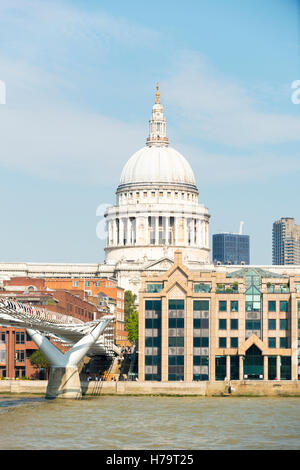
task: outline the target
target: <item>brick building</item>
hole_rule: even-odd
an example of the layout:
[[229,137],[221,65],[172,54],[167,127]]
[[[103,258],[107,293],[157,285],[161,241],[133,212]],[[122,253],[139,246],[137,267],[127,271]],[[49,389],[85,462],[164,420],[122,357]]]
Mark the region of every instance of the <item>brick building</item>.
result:
[[[30,305],[50,312],[75,317],[85,322],[98,319],[107,314],[106,310],[90,302],[86,298],[86,292],[79,290],[55,290],[47,288],[46,283],[44,279],[36,279],[24,277],[18,277],[3,281],[3,286],[0,292],[0,297],[9,298],[21,303]],[[8,377],[12,378],[27,377],[31,378],[37,375],[37,371],[30,365],[29,356],[38,348],[31,339],[24,329],[20,329],[0,326],[0,377]],[[113,340],[113,328],[107,330],[106,334],[109,340]],[[55,343],[62,351],[67,350],[59,343]]]
[[61,289],[74,292],[79,291],[83,292],[84,298],[98,306],[98,298],[99,300],[99,305],[103,307],[108,306],[110,313],[115,316],[115,344],[122,346],[127,343],[127,333],[125,330],[124,307],[124,289],[120,287],[115,279],[105,278],[94,278],[96,277],[84,278],[73,277],[71,278],[45,278],[45,287],[56,290],[60,290]]

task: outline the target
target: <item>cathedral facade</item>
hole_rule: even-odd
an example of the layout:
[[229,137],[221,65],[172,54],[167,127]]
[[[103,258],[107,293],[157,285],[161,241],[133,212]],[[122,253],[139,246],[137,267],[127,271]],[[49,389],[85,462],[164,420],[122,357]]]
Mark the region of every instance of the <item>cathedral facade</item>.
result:
[[193,171],[188,162],[180,153],[170,146],[166,133],[166,123],[163,106],[160,101],[159,89],[157,84],[156,98],[149,124],[149,135],[143,148],[139,150],[128,160],[123,169],[116,195],[116,204],[108,209],[105,215],[107,227],[106,254],[106,264],[114,267],[121,286],[127,289],[136,290],[136,284],[140,284],[140,272],[153,269],[156,265],[158,270],[168,268],[174,259],[174,252],[180,247],[187,265],[200,268],[202,264],[209,264],[209,210],[198,202],[198,192]]

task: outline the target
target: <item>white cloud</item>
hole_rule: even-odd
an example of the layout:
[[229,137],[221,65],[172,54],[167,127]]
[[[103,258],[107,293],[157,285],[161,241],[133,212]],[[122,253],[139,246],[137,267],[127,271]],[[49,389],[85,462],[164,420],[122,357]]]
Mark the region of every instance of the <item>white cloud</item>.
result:
[[74,182],[104,185],[116,184],[118,182],[122,167],[132,153],[136,150],[136,146],[139,141],[143,146],[143,129],[114,119],[65,107],[55,106],[23,108],[15,108],[5,105],[0,108],[0,126],[1,130],[0,153],[0,165],[51,179]]
[[195,174],[197,184],[201,192],[201,184],[214,184],[223,183],[234,184],[245,183],[251,181],[266,181],[280,175],[286,175],[298,172],[300,171],[300,158],[296,155],[285,155],[283,160],[282,155],[264,151],[264,150],[246,154],[242,152],[234,155],[226,153],[207,152],[204,148],[189,146],[182,146],[180,150],[190,163]]
[[[260,109],[259,104],[238,84],[232,83],[227,79],[220,76],[206,64],[202,57],[195,53],[187,52],[179,55],[171,70],[169,79],[164,82],[166,100],[173,106],[179,109],[182,119],[182,129],[186,134],[197,135],[199,139],[242,148],[264,144],[275,144],[300,141],[300,118],[285,114],[268,112]],[[288,94],[286,100],[291,100]]]

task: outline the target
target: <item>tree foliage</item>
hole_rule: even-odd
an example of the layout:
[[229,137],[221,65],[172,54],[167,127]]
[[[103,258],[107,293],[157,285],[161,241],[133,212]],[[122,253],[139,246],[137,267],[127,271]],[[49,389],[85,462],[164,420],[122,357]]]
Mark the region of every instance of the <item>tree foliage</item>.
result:
[[34,352],[33,352],[29,358],[29,360],[32,366],[37,369],[42,368],[49,370],[51,366],[50,362],[48,361],[42,352],[39,349]]
[[138,313],[136,305],[136,300],[137,296],[130,290],[126,290],[124,294],[124,307],[125,327],[128,334],[128,340],[132,343],[136,344],[138,339]]
[[129,316],[126,321],[126,329],[128,333],[128,339],[131,343],[136,344],[138,340],[138,313],[135,311],[131,313],[130,312]]
[[134,312],[137,313],[136,304],[136,300],[137,296],[131,291],[130,290],[126,290],[124,294],[124,311],[125,321],[129,318],[130,314]]

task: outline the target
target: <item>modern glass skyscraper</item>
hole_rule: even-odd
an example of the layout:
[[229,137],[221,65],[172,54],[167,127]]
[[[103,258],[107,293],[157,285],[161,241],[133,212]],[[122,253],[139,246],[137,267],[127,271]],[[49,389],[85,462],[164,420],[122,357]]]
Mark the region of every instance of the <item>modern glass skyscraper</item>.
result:
[[218,234],[213,234],[213,254],[212,259],[213,263],[219,262],[222,264],[250,264],[250,237],[246,235],[231,233],[222,233]]
[[286,217],[276,221],[273,223],[272,238],[272,265],[283,265],[300,264],[300,226],[295,225],[294,218]]

